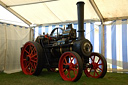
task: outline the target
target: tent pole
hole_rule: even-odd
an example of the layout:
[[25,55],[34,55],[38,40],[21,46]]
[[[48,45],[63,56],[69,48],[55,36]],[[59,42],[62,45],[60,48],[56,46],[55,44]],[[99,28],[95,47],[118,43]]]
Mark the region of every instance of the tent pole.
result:
[[89,0],[91,5],[92,5],[93,8],[100,19],[101,22],[105,21],[102,19],[104,19],[101,13],[94,0]]
[[34,41],[34,32],[31,26],[30,28],[30,35],[29,39],[30,41]]
[[105,47],[104,43],[105,45],[104,32],[104,18],[101,13],[94,0],[89,0],[90,2],[90,3],[98,16],[101,22],[101,54],[104,55],[105,53]]
[[101,23],[101,53],[104,57],[105,53],[105,45],[104,32],[104,25],[102,21]]

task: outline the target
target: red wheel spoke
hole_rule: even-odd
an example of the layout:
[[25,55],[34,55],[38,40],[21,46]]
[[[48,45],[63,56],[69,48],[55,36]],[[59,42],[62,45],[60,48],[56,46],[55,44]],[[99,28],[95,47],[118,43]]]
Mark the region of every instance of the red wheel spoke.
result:
[[99,76],[98,72],[96,70],[96,74]]
[[36,63],[34,63],[34,67],[36,70]]
[[96,70],[94,68],[94,72],[93,76],[95,76]]
[[68,72],[66,75],[67,78],[68,74]]
[[37,63],[37,61],[35,60],[31,60],[32,62]]
[[97,63],[99,63],[100,59],[100,57],[98,61]]
[[64,61],[65,59],[65,64],[67,64],[67,61],[65,57]]
[[35,69],[34,65],[31,63],[32,68]]
[[31,58],[35,57],[36,55],[37,57],[37,53],[33,55],[32,54]]
[[25,51],[27,54],[31,54],[26,50]]
[[77,61],[74,65],[74,66],[78,65],[78,63]]
[[25,70],[30,66],[30,62],[25,68]]
[[63,63],[63,65],[66,65],[66,63]]
[[30,73],[32,73],[32,65],[30,63]]
[[29,49],[29,53],[31,53],[32,48],[30,44]]
[[72,63],[71,55],[69,55],[70,63]]
[[98,67],[98,70],[99,68],[102,72],[104,70]]
[[71,78],[70,71],[68,71],[69,78]]
[[71,68],[73,69],[72,70],[77,71],[79,70],[75,68]]
[[74,75],[76,76],[74,69],[73,71]]
[[74,57],[71,59],[71,64],[72,62],[75,58]]
[[89,73],[93,70],[91,68]]
[[31,56],[34,51],[34,49],[31,50]]
[[63,70],[63,73],[66,69],[65,67]]
[[75,58],[71,59],[71,64],[72,62],[74,59]]
[[36,57],[32,57],[31,60],[33,60],[37,61],[37,58]]

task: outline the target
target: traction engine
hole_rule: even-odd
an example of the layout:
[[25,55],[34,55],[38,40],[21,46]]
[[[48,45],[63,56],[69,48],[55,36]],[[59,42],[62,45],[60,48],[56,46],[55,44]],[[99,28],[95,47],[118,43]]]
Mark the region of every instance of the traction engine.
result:
[[78,24],[78,37],[76,37],[76,30],[72,28],[72,26],[70,23],[66,29],[59,28],[54,28],[49,36],[48,34],[45,35],[41,35],[37,37],[35,41],[31,41],[24,43],[26,44],[22,47],[21,56],[21,67],[24,74],[29,75],[39,75],[42,71],[43,68],[46,68],[51,71],[55,71],[56,68],[58,68],[60,76],[61,76],[63,80],[70,81],[75,81],[79,80],[82,75],[83,71],[87,77],[98,78],[103,78],[105,75],[107,71],[107,64],[105,59],[104,56],[98,53],[94,52],[92,52],[93,47],[89,40],[85,39],[84,34],[84,2],[77,2]]

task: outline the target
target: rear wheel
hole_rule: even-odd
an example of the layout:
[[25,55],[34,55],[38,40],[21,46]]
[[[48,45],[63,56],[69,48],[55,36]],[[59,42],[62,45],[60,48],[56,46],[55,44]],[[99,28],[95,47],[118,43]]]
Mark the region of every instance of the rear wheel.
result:
[[76,52],[70,51],[68,52],[63,53],[61,57],[60,56],[59,65],[59,70],[60,76],[61,76],[63,80],[68,81],[75,81],[79,80],[82,75],[83,68],[83,64],[81,58]]
[[85,73],[87,77],[98,78],[103,78],[105,75],[107,71],[107,64],[106,60],[103,55],[99,54],[100,53],[95,53],[93,52],[89,58],[89,63],[87,65],[86,69],[84,70],[84,74]]
[[42,63],[43,57],[43,50],[40,44],[39,43],[30,41],[31,42],[27,42],[22,49],[20,63],[21,61],[21,65],[22,71],[25,73],[23,74],[30,75],[39,75],[41,73],[42,69],[43,61]]

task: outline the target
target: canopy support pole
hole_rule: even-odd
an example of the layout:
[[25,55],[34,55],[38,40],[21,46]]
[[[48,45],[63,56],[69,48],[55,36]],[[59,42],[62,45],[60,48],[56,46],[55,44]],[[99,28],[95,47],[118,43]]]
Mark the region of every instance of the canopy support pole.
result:
[[12,9],[6,5],[6,4],[1,1],[0,0],[0,5],[6,9],[13,14],[24,22],[28,25],[30,26],[32,23],[27,20],[16,12]]
[[104,21],[103,19],[104,19],[101,13],[96,4],[94,0],[89,0],[93,8],[100,19],[101,22],[105,22]]
[[104,25],[105,24],[101,23],[101,53],[104,57],[105,53],[105,43],[104,34],[105,34],[104,31],[105,33],[104,29]]
[[104,55],[105,53],[105,44],[104,41],[105,43],[104,34],[104,19],[101,13],[96,4],[94,0],[89,0],[93,8],[100,19],[101,23],[101,54]]

